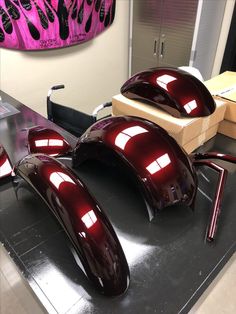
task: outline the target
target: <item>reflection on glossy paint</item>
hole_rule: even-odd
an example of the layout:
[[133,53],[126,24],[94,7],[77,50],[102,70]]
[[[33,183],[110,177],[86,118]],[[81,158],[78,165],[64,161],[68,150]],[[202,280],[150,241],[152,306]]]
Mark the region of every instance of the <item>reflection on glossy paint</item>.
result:
[[79,234],[82,238],[86,238],[86,236],[85,232],[79,232]]
[[167,84],[177,79],[177,78],[174,77],[170,75],[165,74],[156,78],[156,83],[163,88],[168,91]]
[[167,153],[158,158],[146,167],[150,174],[154,174],[160,170],[164,168],[171,163],[171,161],[168,154]]
[[36,148],[37,147],[41,147],[48,146],[48,139],[44,140],[36,140],[35,143]]
[[130,138],[131,137],[127,135],[122,133],[123,132],[119,133],[116,137],[115,141],[115,145],[119,147],[123,150],[124,150],[126,145]]
[[119,239],[123,248],[124,248],[125,255],[127,259],[128,263],[130,267],[134,267],[140,263],[146,260],[153,251],[154,250],[158,250],[158,248],[154,246],[148,244],[142,243],[140,242],[145,242],[145,236],[144,234],[143,236],[144,238],[139,238],[137,242],[137,239],[127,235],[128,234],[122,233],[120,229],[119,232]]
[[90,211],[86,213],[86,214],[81,217],[83,218],[81,218],[83,222],[88,229],[96,223],[97,219],[97,218],[93,210],[90,210]]
[[134,126],[125,129],[116,136],[115,141],[115,145],[119,147],[123,150],[124,150],[127,143],[131,138],[137,135],[148,132],[145,128],[138,126]]
[[[59,262],[56,261],[56,257],[45,252],[42,249],[39,253],[39,258],[35,266],[34,264],[32,271],[35,271],[36,277],[40,279],[40,284],[44,287],[44,291],[48,297],[50,299],[54,301],[54,306],[51,313],[55,312],[55,306],[58,310],[57,312],[66,313],[71,304],[75,304],[78,299],[78,295],[82,297],[85,291],[82,285],[78,281],[75,285],[74,279],[67,275],[65,269],[62,268]],[[67,265],[71,265],[72,270],[74,266],[72,261],[68,261]],[[62,245],[63,249],[65,249],[64,244],[63,242]],[[67,254],[65,253],[59,253],[62,254]],[[65,290],[66,292],[66,298],[65,295]],[[15,313],[19,313],[18,311]]]
[[60,188],[60,184],[64,182],[68,182],[74,184],[76,183],[66,174],[62,172],[53,172],[50,176],[50,178],[49,178],[53,185],[58,189]]
[[53,146],[63,146],[63,142],[62,140],[54,139],[44,139],[40,140],[36,140],[35,142],[35,146],[38,147]]
[[0,167],[0,178],[1,178],[10,174],[12,170],[12,168],[8,159],[6,158],[5,162],[3,162],[3,163]]
[[63,156],[69,154],[71,150],[71,146],[70,145],[58,132],[51,129],[48,129],[42,126],[35,126],[37,127],[30,128],[28,131],[28,148],[30,153],[42,153],[46,154],[50,156]]
[[193,111],[193,110],[197,108],[197,104],[195,100],[191,100],[193,101],[190,101],[186,104],[183,106],[187,113],[189,113]]

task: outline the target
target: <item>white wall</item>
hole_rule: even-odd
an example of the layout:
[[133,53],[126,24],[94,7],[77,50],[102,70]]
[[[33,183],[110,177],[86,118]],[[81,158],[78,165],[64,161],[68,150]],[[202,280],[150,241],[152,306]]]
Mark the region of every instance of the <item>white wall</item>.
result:
[[235,4],[235,0],[227,0],[224,16],[222,23],[220,36],[219,39],[215,58],[212,72],[211,76],[213,77],[219,74],[224,54],[225,49],[227,42],[229,32]]
[[95,106],[103,102],[110,100],[112,96],[118,93],[121,86],[128,77],[128,45],[129,23],[129,0],[117,0],[115,20],[110,27],[96,38],[84,44],[57,50],[28,52],[1,49],[0,54],[1,61],[0,84],[1,89],[31,108],[40,113],[46,116],[46,97],[48,89],[53,85],[60,84],[65,84],[66,89],[58,92],[53,99],[59,102],[89,113],[93,110]]

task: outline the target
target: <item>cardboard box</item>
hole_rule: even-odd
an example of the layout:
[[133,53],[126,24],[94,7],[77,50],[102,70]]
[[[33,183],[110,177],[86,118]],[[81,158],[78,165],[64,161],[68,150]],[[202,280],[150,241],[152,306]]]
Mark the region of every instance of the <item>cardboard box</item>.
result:
[[168,131],[170,135],[174,137],[180,145],[184,145],[194,138],[200,135],[206,131],[211,127],[223,120],[225,112],[225,104],[223,100],[217,99],[216,101],[217,107],[214,113],[208,117],[200,118],[184,118],[180,119],[176,118],[161,110],[157,109],[153,106],[129,99],[120,94],[118,94],[112,98],[112,112],[114,116],[121,115],[128,115],[141,117],[154,122],[162,127]]
[[225,120],[221,122],[219,126],[218,133],[220,133],[227,136],[232,138],[235,139],[236,139],[236,123],[234,123],[230,121]]
[[217,123],[217,124],[211,127],[206,131],[201,134],[193,139],[187,143],[183,145],[183,147],[188,154],[192,152],[199,147],[209,140],[217,134],[218,126],[219,128],[219,123]]
[[225,103],[226,109],[224,119],[232,122],[236,122],[236,102],[231,101],[220,97],[216,97],[214,98],[222,101]]
[[236,72],[228,71],[225,72],[209,80],[204,82],[204,83],[211,93],[213,95],[217,95],[222,100],[226,103],[226,108],[225,119],[234,122],[236,122]]
[[208,80],[204,82],[204,83],[211,93],[213,95],[219,96],[227,99],[232,101],[236,101],[236,72],[228,71],[225,72]]

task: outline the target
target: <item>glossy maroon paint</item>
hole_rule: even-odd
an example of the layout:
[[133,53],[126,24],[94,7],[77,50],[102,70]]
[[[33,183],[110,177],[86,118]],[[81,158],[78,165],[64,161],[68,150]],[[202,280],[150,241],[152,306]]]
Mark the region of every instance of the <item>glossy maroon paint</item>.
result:
[[51,129],[46,128],[41,126],[35,126],[37,127],[30,128],[28,131],[28,149],[31,154],[34,153],[42,153],[46,154],[50,156],[64,156],[71,152],[71,147],[69,143],[57,132]]
[[231,155],[214,152],[208,152],[206,153],[200,153],[192,154],[191,157],[193,160],[193,164],[196,166],[206,165],[216,170],[219,174],[219,178],[217,186],[217,190],[216,192],[212,210],[211,214],[211,218],[209,224],[207,232],[207,240],[210,241],[214,240],[217,228],[220,212],[220,206],[222,201],[223,195],[224,186],[226,181],[227,175],[227,170],[216,164],[210,161],[210,162],[205,159],[218,159],[233,163],[236,163],[236,157]]
[[6,177],[11,176],[12,170],[12,166],[9,158],[8,155],[5,150],[3,146],[0,143],[0,179]]
[[217,152],[208,152],[204,153],[200,153],[192,154],[191,157],[194,160],[211,159],[217,159],[225,161],[236,164],[236,157],[231,155]]
[[215,170],[219,173],[219,179],[217,185],[217,189],[215,195],[211,212],[211,216],[209,222],[206,234],[206,239],[209,241],[213,241],[215,238],[221,207],[221,205],[223,193],[224,188],[227,177],[227,170],[216,164],[210,161],[204,160],[200,160],[198,161],[194,161],[194,166],[207,166]]
[[20,161],[15,168],[16,174],[20,176],[33,187],[33,188],[46,203],[59,221],[69,237],[79,257],[85,272],[96,288],[102,293],[109,296],[114,296],[124,293],[128,287],[129,281],[129,270],[127,262],[121,246],[112,226],[107,217],[95,200],[90,194],[84,184],[75,176],[71,170],[55,159],[49,156],[42,154],[28,155]]
[[148,103],[166,111],[170,114],[178,118],[183,117],[201,117],[211,115],[215,110],[215,103],[210,93],[204,84],[194,76],[187,72],[176,68],[154,68],[138,73],[131,77],[121,88],[121,93],[128,98]]
[[96,159],[112,163],[114,156],[118,157],[125,169],[132,173],[137,180],[143,194],[148,210],[150,220],[155,216],[155,212],[160,210],[167,206],[182,202],[192,207],[194,201],[197,189],[197,179],[190,159],[173,138],[169,136],[165,130],[153,123],[137,117],[121,116],[123,117],[113,117],[100,120],[91,127],[81,136],[73,153],[73,166],[75,167],[87,159]]

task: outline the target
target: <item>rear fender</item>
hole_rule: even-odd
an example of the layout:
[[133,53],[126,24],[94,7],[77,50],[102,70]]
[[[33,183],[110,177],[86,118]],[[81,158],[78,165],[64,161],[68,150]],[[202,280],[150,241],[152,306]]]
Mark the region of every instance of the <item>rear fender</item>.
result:
[[156,213],[166,207],[179,203],[183,203],[192,208],[197,190],[197,178],[190,159],[186,153],[170,135],[161,127],[149,121],[137,117],[125,116],[117,116],[98,121],[85,132],[79,139],[72,155],[72,161],[73,167],[76,167],[88,159],[93,159],[112,164],[118,159],[124,170],[130,174],[136,181],[142,192],[143,197],[147,207],[149,218],[151,221]]

